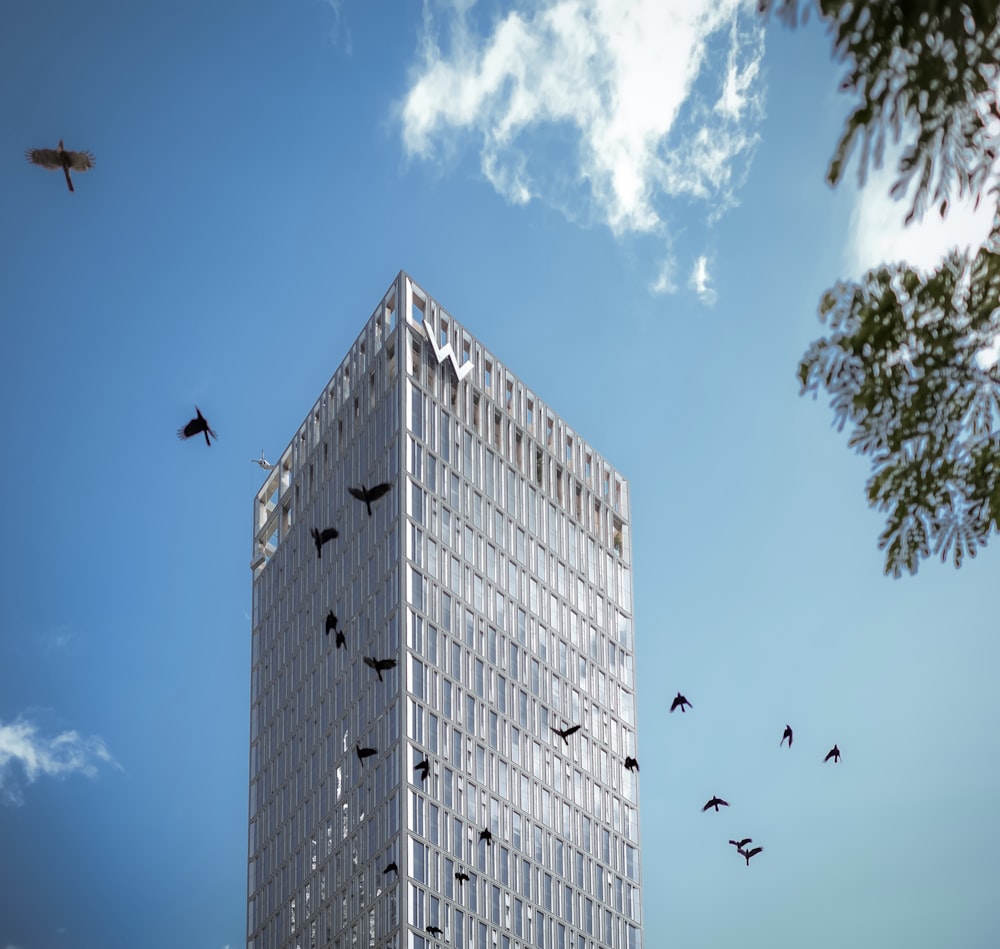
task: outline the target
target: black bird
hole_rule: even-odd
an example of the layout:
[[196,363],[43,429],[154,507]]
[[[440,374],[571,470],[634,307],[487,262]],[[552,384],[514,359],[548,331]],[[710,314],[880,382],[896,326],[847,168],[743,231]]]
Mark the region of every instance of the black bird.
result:
[[736,847],[738,851],[742,854],[743,852],[743,848],[748,844],[752,842],[752,838],[744,838],[739,841],[731,839],[728,842]]
[[460,886],[464,882],[469,880],[469,875],[463,871],[460,870],[455,872],[454,877]]
[[427,933],[433,936],[439,936],[443,935],[443,930],[439,926],[429,925],[425,928]]
[[751,858],[762,851],[762,847],[758,846],[749,851],[745,851],[741,854],[745,857],[747,867],[749,866],[749,862]]
[[363,484],[360,488],[348,487],[349,493],[358,500],[364,501],[366,505],[368,516],[372,516],[371,502],[381,497],[389,491],[392,487],[391,483],[381,483],[368,488]]
[[487,845],[492,845],[493,841],[493,836],[490,830],[487,828],[480,831],[479,836],[479,841],[485,841]]
[[577,731],[581,728],[581,724],[576,724],[564,729],[560,729],[550,726],[551,730],[561,737],[562,737],[566,745],[568,746],[568,737]]
[[685,706],[690,707],[694,707],[679,691],[671,704],[670,711],[672,714],[679,706],[683,714],[686,711]]
[[344,648],[346,645],[346,641],[344,632],[338,628],[336,635],[335,643],[338,648]]
[[332,631],[337,631],[338,619],[331,609],[326,616],[325,625],[325,634],[327,635]]
[[414,771],[420,771],[421,781],[426,781],[430,768],[430,764],[429,760],[425,759],[414,766]]
[[356,746],[356,753],[359,760],[364,767],[364,759],[377,754],[377,749],[372,747],[361,747],[359,743]]
[[87,150],[76,151],[66,150],[61,139],[56,149],[27,149],[24,157],[31,163],[50,170],[63,169],[69,192],[75,191],[70,174],[71,169],[82,173],[93,167],[95,163],[94,156]]
[[728,802],[714,795],[713,798],[706,803],[703,807],[703,813],[713,807],[717,813],[720,806],[729,806]]
[[624,766],[628,770],[637,772],[640,770],[637,758],[630,756],[626,756]]
[[792,745],[793,735],[793,731],[790,725],[786,724],[781,741],[779,746],[783,744],[786,739],[788,740],[789,747],[790,749]]
[[321,549],[323,544],[339,536],[336,528],[327,528],[321,531],[313,526],[311,533],[316,546],[318,558],[321,558]]
[[217,438],[216,432],[212,430],[197,406],[196,407],[196,417],[188,422],[183,428],[178,430],[177,434],[180,439],[186,439],[200,433],[204,434],[207,445],[211,445],[210,435]]
[[397,660],[393,658],[379,659],[375,657],[364,657],[363,662],[372,669],[377,672],[379,680],[383,681],[381,673],[397,666]]
[[839,763],[841,757],[841,753],[836,743],[831,750],[827,754],[824,759],[824,762],[828,761],[831,757],[834,758],[835,763]]
[[387,874],[393,871],[398,877],[398,867],[396,862],[392,861],[383,869],[383,874]]

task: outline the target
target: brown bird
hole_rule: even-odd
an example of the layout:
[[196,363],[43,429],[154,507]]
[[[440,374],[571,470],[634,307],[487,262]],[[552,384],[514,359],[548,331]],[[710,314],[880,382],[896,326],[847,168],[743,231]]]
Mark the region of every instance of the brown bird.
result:
[[325,634],[327,635],[332,631],[337,631],[338,619],[331,609],[327,615],[325,622]]
[[196,417],[188,422],[183,428],[178,430],[177,434],[179,438],[183,440],[203,432],[207,445],[211,445],[210,435],[217,438],[216,432],[212,430],[197,406],[196,407]]
[[824,762],[828,761],[831,757],[834,758],[835,763],[839,763],[841,757],[841,753],[836,743],[831,750],[827,753],[824,759]]
[[736,847],[738,851],[742,854],[743,852],[743,848],[748,844],[752,842],[752,838],[744,838],[739,841],[731,839],[728,842]]
[[317,548],[317,556],[321,559],[321,553],[322,545],[338,536],[338,531],[332,527],[326,528],[321,531],[314,527],[311,530],[311,535]]
[[637,758],[630,756],[626,756],[624,766],[628,770],[637,772],[640,770]]
[[747,867],[749,866],[749,862],[751,858],[762,851],[762,847],[758,846],[749,851],[745,851],[741,854],[745,857]]
[[364,767],[364,759],[377,754],[377,749],[372,747],[361,747],[359,743],[356,746],[356,752],[358,759]]
[[719,806],[729,806],[728,802],[714,795],[713,798],[706,803],[703,807],[703,812],[707,811],[710,808],[714,807],[716,812],[719,812]]
[[348,489],[349,493],[355,498],[365,502],[369,518],[372,514],[371,502],[381,497],[389,491],[392,487],[391,483],[379,483],[368,489],[364,484],[360,488],[350,487]]
[[414,766],[414,770],[420,772],[421,781],[426,781],[430,770],[430,764],[429,760],[425,759]]
[[379,659],[375,657],[364,657],[363,662],[372,669],[377,672],[379,681],[384,681],[381,673],[397,666],[397,660],[393,658]]
[[561,737],[563,738],[565,744],[568,746],[568,737],[581,728],[581,724],[576,724],[564,729],[561,729],[550,726],[551,730]]
[[479,841],[485,841],[487,845],[492,845],[493,841],[493,836],[490,830],[487,828],[480,831],[479,836]]
[[387,874],[393,871],[398,877],[398,867],[395,861],[391,861],[383,870],[383,874]]
[[94,166],[95,162],[94,156],[88,151],[69,151],[64,149],[63,141],[59,140],[57,149],[27,149],[24,157],[31,163],[50,170],[63,169],[70,193],[75,190],[70,174],[71,169],[80,172],[85,172]]
[[685,706],[689,707],[693,707],[689,701],[679,692],[678,692],[671,705],[670,712],[673,713],[679,706],[683,714],[686,711]]
[[787,738],[789,746],[790,749],[792,745],[793,735],[793,731],[790,725],[786,724],[781,741],[778,746],[782,745]]

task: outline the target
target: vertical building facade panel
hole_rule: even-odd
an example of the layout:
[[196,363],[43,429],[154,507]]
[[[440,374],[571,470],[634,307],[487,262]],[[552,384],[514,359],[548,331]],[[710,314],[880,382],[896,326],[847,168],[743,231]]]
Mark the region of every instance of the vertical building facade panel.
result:
[[[400,273],[254,499],[248,947],[401,947],[635,949],[641,946],[638,784],[623,760],[636,754],[629,497],[626,479],[404,273]],[[392,487],[367,510],[346,488],[384,482]],[[330,527],[339,534],[318,548],[310,530]]]

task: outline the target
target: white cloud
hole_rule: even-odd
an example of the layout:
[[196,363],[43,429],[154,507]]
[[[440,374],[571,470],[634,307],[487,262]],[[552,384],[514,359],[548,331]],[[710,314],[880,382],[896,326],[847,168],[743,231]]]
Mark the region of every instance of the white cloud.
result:
[[709,261],[707,257],[703,255],[696,259],[689,281],[689,288],[695,291],[701,301],[707,304],[713,304],[717,297],[716,291],[710,285],[710,276],[708,270]]
[[[759,72],[763,54],[763,26],[751,0],[632,0],[546,0],[521,4],[494,22],[485,36],[473,32],[470,0],[453,3],[426,1],[421,61],[399,111],[407,154],[427,159],[454,152],[470,138],[478,143],[481,171],[499,193],[516,205],[540,198],[573,218],[604,222],[617,237],[631,232],[668,236],[669,200],[679,198],[704,202],[710,223],[736,202],[736,192],[746,176],[763,104]],[[651,287],[672,289],[669,261]]]
[[96,776],[97,764],[102,763],[119,767],[101,738],[96,736],[84,737],[74,730],[66,731],[50,739],[41,736],[36,725],[20,717],[11,724],[0,723],[0,800],[9,804],[19,804],[22,800],[18,771],[30,785],[40,775],[62,777],[72,773],[80,773],[90,777]]

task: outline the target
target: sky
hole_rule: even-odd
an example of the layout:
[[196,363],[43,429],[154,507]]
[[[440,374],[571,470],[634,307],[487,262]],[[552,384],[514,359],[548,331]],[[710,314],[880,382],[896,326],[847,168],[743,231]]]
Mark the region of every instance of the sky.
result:
[[[799,397],[796,361],[822,330],[815,311],[825,289],[889,258],[930,264],[952,241],[980,241],[989,220],[961,209],[945,227],[901,227],[905,208],[886,197],[891,175],[829,189],[823,175],[849,108],[822,28],[766,25],[738,0],[366,3],[362,0],[143,4],[98,0],[52,4],[7,0],[0,40],[0,348],[5,521],[0,596],[0,949],[232,949],[245,944],[252,500],[263,475],[250,459],[280,454],[398,271],[403,268],[631,481],[645,946],[700,949],[880,946],[992,948],[1000,944],[1000,818],[999,541],[958,569],[927,560],[916,577],[884,578],[880,515],[865,506],[866,461],[849,451],[823,400]],[[23,151],[59,141],[96,156],[71,195],[61,175],[26,164]],[[211,447],[173,435],[199,405],[220,436]],[[748,869],[725,841],[748,835],[764,848]],[[694,704],[685,715],[667,713],[678,689]],[[717,816],[700,809],[716,793],[732,805]],[[786,722],[796,730],[792,750],[778,746]],[[843,761],[822,762],[835,742]]]

